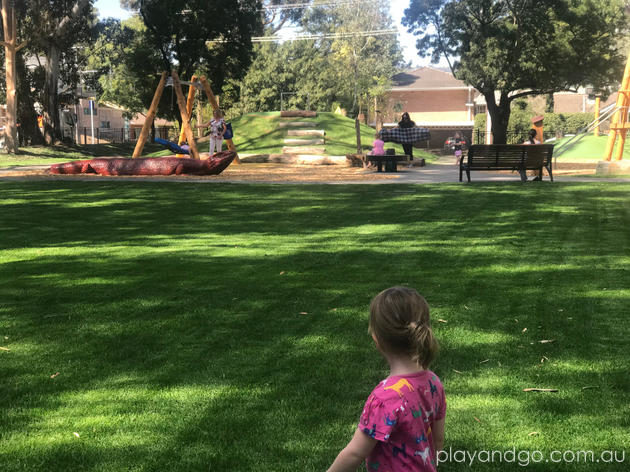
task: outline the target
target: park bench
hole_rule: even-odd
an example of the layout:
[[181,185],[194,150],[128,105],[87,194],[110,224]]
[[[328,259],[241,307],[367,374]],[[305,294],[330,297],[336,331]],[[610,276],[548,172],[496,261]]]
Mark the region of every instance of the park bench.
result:
[[409,156],[403,155],[386,154],[384,155],[367,155],[366,159],[370,162],[376,163],[377,167],[377,172],[382,172],[383,168],[383,164],[385,164],[385,172],[397,172],[397,163],[401,161],[407,161]]
[[477,144],[470,147],[466,156],[461,158],[459,169],[459,181],[462,181],[463,172],[465,172],[470,183],[470,172],[485,170],[515,170],[519,172],[522,182],[527,180],[526,170],[533,170],[538,171],[538,178],[542,181],[543,167],[547,169],[551,181],[553,182],[552,166],[553,144],[525,145],[507,145],[503,144],[489,145],[481,145]]

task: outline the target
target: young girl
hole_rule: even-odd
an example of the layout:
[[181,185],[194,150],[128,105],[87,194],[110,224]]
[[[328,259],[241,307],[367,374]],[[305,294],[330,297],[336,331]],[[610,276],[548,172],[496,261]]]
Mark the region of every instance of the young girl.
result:
[[370,155],[383,155],[385,154],[384,145],[385,144],[383,140],[381,140],[380,133],[377,132],[375,135],[375,138],[372,145],[373,147],[372,152],[371,150]]
[[223,119],[223,115],[220,109],[216,109],[213,113],[213,119],[206,123],[201,124],[196,127],[203,128],[210,127],[210,141],[209,152],[211,156],[216,152],[221,152],[222,148],[223,136],[227,128]]
[[528,133],[528,137],[524,142],[525,145],[541,144],[539,140],[537,138],[537,133],[536,129],[531,128]]
[[428,369],[437,352],[438,346],[432,332],[429,315],[429,307],[425,299],[413,289],[404,287],[392,287],[378,294],[371,302],[370,309],[369,331],[377,348],[389,363],[390,375],[373,390],[366,402],[353,438],[339,454],[328,472],[354,471],[364,460],[368,471],[436,471],[438,453],[443,447],[446,404],[444,390],[438,376]]

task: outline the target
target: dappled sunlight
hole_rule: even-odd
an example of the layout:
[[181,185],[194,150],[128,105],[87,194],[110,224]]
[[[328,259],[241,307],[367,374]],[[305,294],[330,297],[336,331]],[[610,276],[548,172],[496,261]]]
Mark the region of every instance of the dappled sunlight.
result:
[[[8,460],[23,456],[42,463],[61,457],[91,470],[175,470],[183,463],[228,471],[251,449],[241,470],[274,469],[274,459],[296,464],[301,454],[333,456],[351,435],[367,393],[387,374],[386,364],[367,335],[369,301],[380,290],[399,283],[417,287],[431,304],[433,327],[442,349],[433,367],[447,388],[447,441],[462,446],[519,444],[533,449],[549,438],[566,439],[566,430],[581,439],[595,429],[593,443],[599,445],[606,430],[618,444],[628,423],[627,337],[628,261],[627,205],[617,202],[627,191],[626,185],[569,185],[539,188],[498,184],[473,186],[270,186],[192,185],[76,182],[2,183],[0,193],[14,203],[0,206],[0,300],[0,355],[5,380],[0,387],[3,437]],[[558,395],[522,392],[527,387],[558,388]]]

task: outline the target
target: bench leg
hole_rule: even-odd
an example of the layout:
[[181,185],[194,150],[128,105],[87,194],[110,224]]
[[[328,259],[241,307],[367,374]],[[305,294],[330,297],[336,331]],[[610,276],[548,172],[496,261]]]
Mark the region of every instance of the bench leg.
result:
[[462,166],[460,164],[459,169],[459,182],[462,182],[463,172]]
[[470,171],[467,167],[466,172],[468,184],[469,183],[471,182],[470,175]]
[[554,181],[552,172],[551,163],[550,165],[546,167],[550,177],[551,182],[553,182]]

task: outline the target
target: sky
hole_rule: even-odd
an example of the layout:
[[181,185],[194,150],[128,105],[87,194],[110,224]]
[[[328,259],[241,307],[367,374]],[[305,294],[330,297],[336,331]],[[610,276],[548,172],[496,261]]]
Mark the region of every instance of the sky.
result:
[[[404,11],[409,6],[409,0],[390,0],[390,10],[391,16],[397,26],[399,39],[404,55],[405,61],[411,63],[413,67],[420,67],[429,64],[429,59],[418,57],[415,45],[415,36],[406,32],[406,28],[402,26],[401,21]],[[94,5],[99,11],[100,18],[107,17],[113,17],[123,19],[130,17],[129,12],[120,8],[119,0],[97,0]]]

